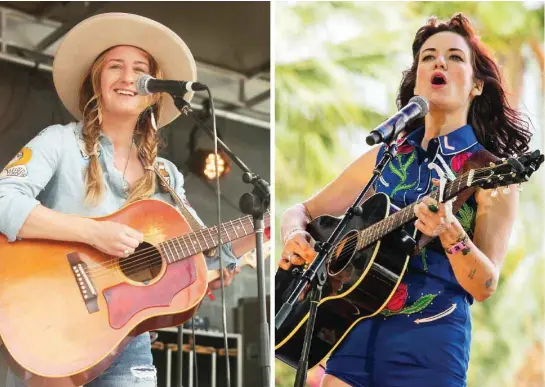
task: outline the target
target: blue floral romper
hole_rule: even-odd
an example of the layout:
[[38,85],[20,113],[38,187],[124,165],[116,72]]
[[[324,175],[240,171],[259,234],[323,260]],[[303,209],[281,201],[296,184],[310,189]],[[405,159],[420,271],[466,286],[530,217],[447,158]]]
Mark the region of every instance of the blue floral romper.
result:
[[[327,362],[326,372],[353,386],[363,387],[466,387],[466,373],[468,368],[471,334],[471,322],[469,306],[474,300],[459,284],[443,249],[437,240],[410,259],[408,270],[395,294],[381,314],[361,322],[354,328]],[[464,163],[471,154],[484,148],[478,141],[471,125],[466,125],[446,135],[431,140],[426,151],[420,145],[424,135],[424,128],[419,128],[398,141],[398,154],[375,185],[375,191],[386,193],[395,205],[404,207],[422,197],[428,195],[433,187],[431,178],[438,178],[436,171],[428,168],[432,161],[444,171],[448,169],[455,175],[461,171]],[[476,199],[472,196],[455,215],[472,238],[476,212]],[[382,157],[384,146],[379,152],[377,160]]]

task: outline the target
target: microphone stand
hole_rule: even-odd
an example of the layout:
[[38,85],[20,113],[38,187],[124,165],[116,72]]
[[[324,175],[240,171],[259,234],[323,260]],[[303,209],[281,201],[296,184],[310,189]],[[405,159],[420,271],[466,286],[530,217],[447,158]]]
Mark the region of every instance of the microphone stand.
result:
[[[246,193],[240,198],[239,205],[242,212],[253,216],[254,228],[256,239],[256,249],[258,292],[258,299],[260,315],[260,365],[263,387],[269,387],[270,383],[269,340],[269,326],[267,320],[265,272],[263,254],[264,213],[268,209],[270,202],[270,192],[269,183],[250,170],[230,149],[219,137],[217,141],[220,147],[240,169],[244,172],[242,178],[245,183],[254,185],[251,193]],[[183,114],[190,115],[198,125],[202,128],[214,139],[214,131],[206,125],[194,112],[191,108],[188,102],[181,97],[172,95],[175,105]]]
[[287,300],[282,306],[275,317],[275,328],[279,329],[289,315],[295,303],[305,288],[310,284],[310,300],[309,317],[306,324],[306,328],[302,351],[297,370],[294,387],[304,387],[306,382],[308,367],[308,360],[317,312],[317,308],[322,296],[322,289],[327,280],[327,276],[325,268],[326,259],[337,242],[342,233],[352,218],[357,215],[361,215],[361,209],[360,205],[364,197],[375,182],[382,174],[387,165],[397,155],[397,146],[394,141],[395,137],[393,134],[396,131],[394,129],[391,136],[383,141],[387,145],[387,149],[373,171],[373,175],[368,182],[352,205],[346,212],[343,218],[337,226],[326,242],[317,242],[315,248],[318,253],[315,258],[304,273],[299,277],[293,290]]

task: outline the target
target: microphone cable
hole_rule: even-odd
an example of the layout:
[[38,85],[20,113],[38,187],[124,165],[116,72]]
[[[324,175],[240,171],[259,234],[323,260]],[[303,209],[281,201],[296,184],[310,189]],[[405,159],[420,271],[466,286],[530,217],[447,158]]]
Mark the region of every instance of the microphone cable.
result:
[[221,194],[219,176],[218,151],[218,138],[216,124],[216,118],[213,98],[210,90],[206,85],[206,90],[209,97],[214,137],[215,170],[216,174],[216,188],[217,210],[218,238],[218,254],[220,270],[221,295],[222,313],[222,331],[224,340],[224,344],[226,364],[226,387],[231,387],[230,363],[229,356],[226,320],[227,319],[226,310],[224,280],[224,266],[222,248],[222,233],[220,225],[221,225]]

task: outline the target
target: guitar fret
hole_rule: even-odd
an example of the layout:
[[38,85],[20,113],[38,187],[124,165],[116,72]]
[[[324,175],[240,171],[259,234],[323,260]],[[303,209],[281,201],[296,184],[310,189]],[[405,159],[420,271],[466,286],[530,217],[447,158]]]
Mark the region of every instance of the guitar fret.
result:
[[[172,260],[174,256],[174,255],[172,251],[172,248],[169,243],[170,241],[167,240],[166,242],[166,246],[169,248],[170,252],[171,256],[172,254]],[[167,261],[171,262],[170,261],[170,258],[168,257],[168,253],[167,256]]]
[[169,242],[171,247],[174,251],[174,256],[172,258],[172,262],[175,262],[179,256],[180,255],[175,243],[175,240],[171,239]]
[[192,255],[196,253],[196,249],[191,239],[191,234],[188,234],[187,237],[184,236],[185,241],[188,245],[190,249],[190,252]]
[[203,230],[200,230],[200,236],[203,240],[206,246],[206,249],[209,249],[210,248],[207,241],[205,236],[204,235]]
[[[196,249],[195,242],[196,241],[201,251],[203,250],[198,239],[197,235],[193,233],[192,235],[194,239],[191,239],[191,236],[190,239],[192,242],[195,249]],[[194,251],[197,252],[197,250]]]
[[183,247],[180,242],[179,238],[175,238],[174,240],[173,238],[173,244],[175,241],[178,245],[181,253],[180,256],[184,256],[187,254],[184,251]]
[[239,236],[237,231],[237,227],[234,227],[234,230],[236,238],[239,238]]
[[[224,229],[225,234],[229,235],[229,234],[226,228],[225,224],[226,223],[222,224]],[[221,241],[222,244],[226,242],[223,240],[223,237]]]
[[187,251],[187,254],[188,256],[191,255],[191,251],[186,241],[184,236],[182,236],[181,239],[186,247]]
[[210,238],[210,239],[212,246],[215,246],[215,240],[212,233],[210,228],[207,229],[207,230],[209,234]]
[[248,235],[248,233],[247,233],[243,222],[242,219],[239,219],[240,222],[244,231],[245,235]]

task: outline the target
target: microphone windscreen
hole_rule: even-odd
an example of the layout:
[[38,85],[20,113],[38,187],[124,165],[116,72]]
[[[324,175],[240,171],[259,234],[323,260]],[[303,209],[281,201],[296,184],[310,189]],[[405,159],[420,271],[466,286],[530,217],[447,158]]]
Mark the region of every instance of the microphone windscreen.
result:
[[421,108],[421,112],[420,113],[416,118],[421,118],[425,116],[429,111],[429,105],[428,101],[424,98],[420,96],[413,96],[409,101],[410,104],[412,102],[417,104]]
[[150,93],[147,89],[147,82],[151,79],[153,79],[153,77],[147,74],[143,74],[145,75],[140,76],[136,83],[136,90],[138,94],[143,95],[149,95]]

